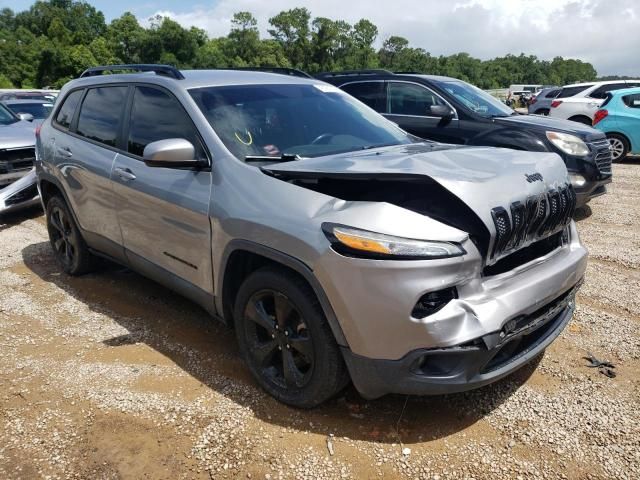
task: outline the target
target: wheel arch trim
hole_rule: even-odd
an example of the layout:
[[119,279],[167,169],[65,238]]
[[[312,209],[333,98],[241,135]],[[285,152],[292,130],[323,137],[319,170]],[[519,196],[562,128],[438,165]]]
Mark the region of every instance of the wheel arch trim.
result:
[[[324,290],[317,279],[312,269],[304,262],[276,249],[252,241],[241,239],[233,239],[226,246],[221,256],[219,273],[216,277],[215,298],[217,312],[224,313],[224,281],[227,272],[228,262],[234,252],[245,251],[260,256],[291,269],[300,275],[310,286],[314,292],[338,344],[343,347],[349,347],[334,311]],[[230,318],[225,320],[229,322]]]

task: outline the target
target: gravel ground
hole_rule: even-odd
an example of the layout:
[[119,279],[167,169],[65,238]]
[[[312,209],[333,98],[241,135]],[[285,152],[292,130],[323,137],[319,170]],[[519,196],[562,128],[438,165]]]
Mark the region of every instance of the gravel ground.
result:
[[[158,285],[117,266],[107,266],[99,272],[79,278],[66,277],[53,262],[42,217],[35,211],[6,219],[0,229],[0,478],[172,478],[300,478],[305,479],[374,478],[438,479],[453,478],[597,478],[640,479],[640,295],[640,180],[640,162],[614,166],[615,181],[608,195],[594,200],[579,220],[579,231],[591,254],[586,281],[578,297],[575,319],[542,357],[504,381],[477,391],[445,397],[389,397],[366,403],[350,388],[343,396],[311,412],[297,411],[280,405],[258,389],[240,360],[231,331],[209,320],[202,310]],[[586,366],[586,353],[614,362],[617,376],[611,379]]]

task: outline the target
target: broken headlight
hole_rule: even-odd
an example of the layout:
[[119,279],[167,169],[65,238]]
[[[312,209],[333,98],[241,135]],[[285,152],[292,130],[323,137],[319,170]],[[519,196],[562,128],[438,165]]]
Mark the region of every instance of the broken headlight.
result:
[[452,257],[464,255],[466,252],[461,245],[451,242],[423,240],[410,239],[372,232],[335,224],[323,224],[323,230],[331,242],[334,249],[340,253],[355,256],[364,256],[370,258],[423,259],[435,259]]

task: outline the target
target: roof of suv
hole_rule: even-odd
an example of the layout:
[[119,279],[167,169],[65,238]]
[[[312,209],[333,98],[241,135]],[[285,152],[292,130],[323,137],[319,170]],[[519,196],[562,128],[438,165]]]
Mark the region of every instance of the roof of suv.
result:
[[640,82],[640,80],[628,79],[623,80],[613,80],[594,82],[590,82],[578,83],[565,85],[561,88],[578,87],[585,86],[592,87],[598,87],[603,85],[612,84],[632,82]]
[[331,83],[339,83],[339,79],[348,79],[351,81],[356,78],[366,81],[369,79],[377,79],[380,77],[416,77],[431,81],[461,81],[455,78],[444,76],[423,74],[419,73],[403,72],[386,72],[382,70],[377,71],[373,70],[369,71],[365,70],[361,72],[356,71],[332,72],[319,74],[316,78],[323,81],[327,81]]
[[242,70],[181,70],[184,79],[177,79],[162,75],[158,75],[150,72],[138,73],[124,73],[90,76],[74,80],[68,85],[74,87],[113,83],[131,83],[135,82],[150,83],[167,86],[180,87],[186,89],[201,87],[246,84],[309,84],[318,83],[318,79],[309,79],[290,75]]

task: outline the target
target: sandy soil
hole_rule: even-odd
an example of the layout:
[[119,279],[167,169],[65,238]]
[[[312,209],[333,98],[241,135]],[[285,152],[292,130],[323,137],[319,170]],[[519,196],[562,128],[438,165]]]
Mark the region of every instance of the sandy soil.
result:
[[[445,397],[389,397],[366,403],[350,388],[339,398],[313,411],[298,411],[281,405],[259,390],[240,360],[232,332],[211,320],[195,305],[143,277],[114,265],[80,278],[67,277],[53,261],[42,217],[37,210],[0,220],[0,478],[87,478],[98,479],[169,478],[411,478],[640,478],[640,166],[639,162],[615,166],[615,183],[580,216],[579,231],[591,254],[586,282],[579,295],[575,319],[544,356],[506,380],[477,391]],[[607,378],[581,358],[589,352],[616,365],[617,378]]]

